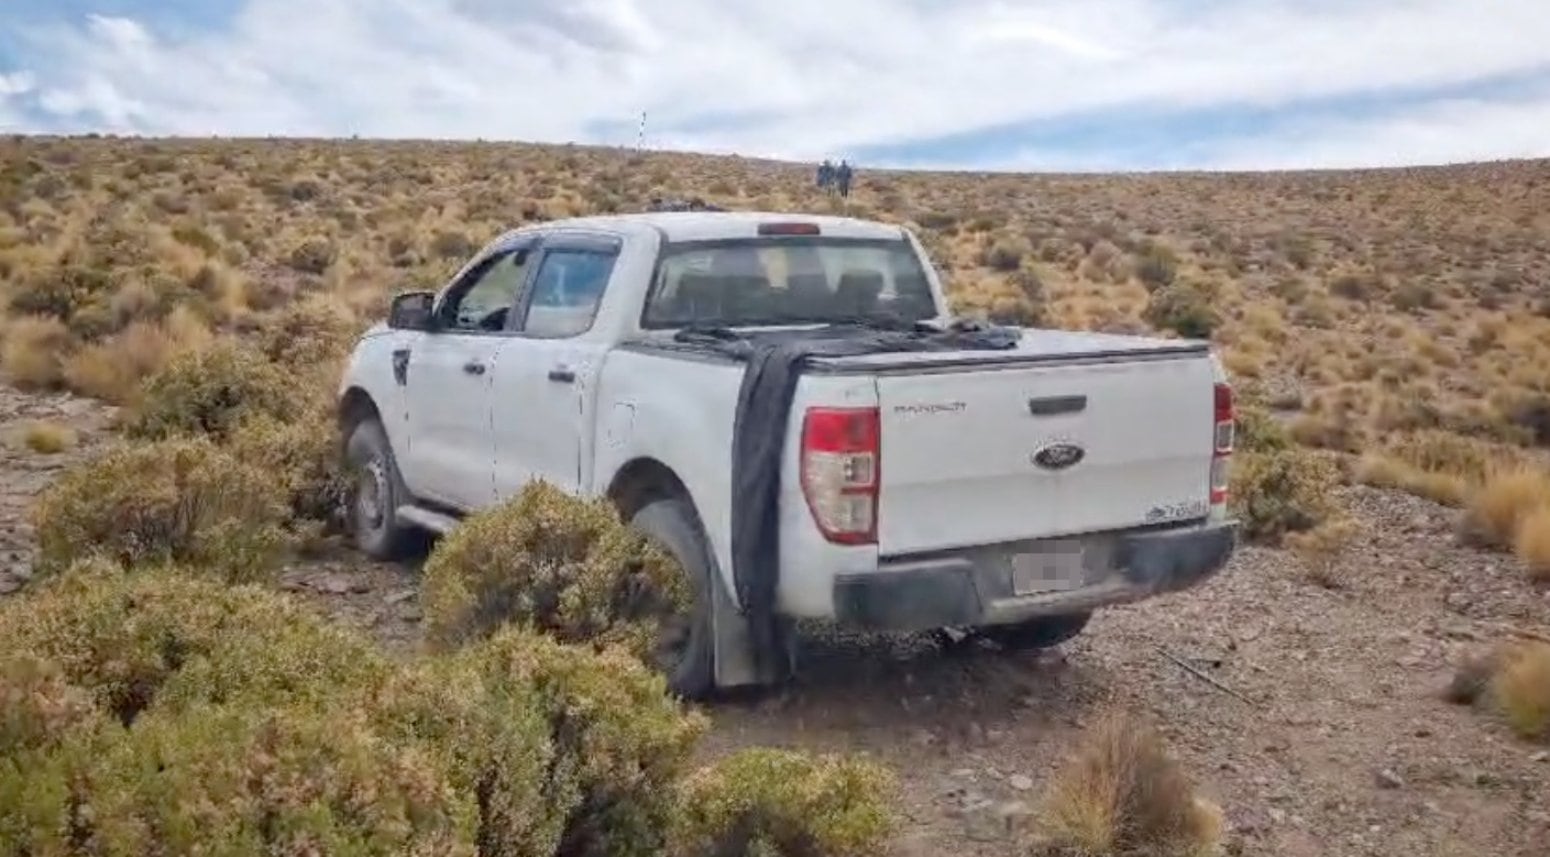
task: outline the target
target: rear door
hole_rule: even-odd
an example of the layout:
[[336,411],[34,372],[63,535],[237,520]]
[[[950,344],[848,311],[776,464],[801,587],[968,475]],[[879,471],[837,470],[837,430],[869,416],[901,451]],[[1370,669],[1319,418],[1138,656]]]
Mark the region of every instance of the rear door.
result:
[[1171,356],[1092,359],[878,375],[882,438],[879,552],[897,555],[1181,521],[1205,516],[1208,510],[1215,379],[1213,364],[1203,352]]

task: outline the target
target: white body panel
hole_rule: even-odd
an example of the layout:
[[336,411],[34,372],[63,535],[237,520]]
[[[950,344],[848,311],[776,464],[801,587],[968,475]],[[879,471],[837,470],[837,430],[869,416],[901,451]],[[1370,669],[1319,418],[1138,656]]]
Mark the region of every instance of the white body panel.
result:
[[[1017,351],[889,354],[827,361],[801,379],[790,415],[780,494],[780,610],[794,617],[832,617],[836,577],[875,573],[889,557],[1142,525],[1161,508],[1201,510],[1208,492],[1213,384],[1222,377],[1216,359],[1204,350],[1157,359],[1132,355],[1181,345],[1158,339],[1030,330]],[[640,460],[656,461],[676,474],[697,510],[728,593],[733,593],[731,567],[733,423],[743,366],[730,361],[674,354],[649,346],[669,334],[640,329],[641,310],[662,241],[753,236],[761,215],[669,214],[564,221],[502,235],[481,257],[514,235],[606,234],[620,240],[618,259],[590,330],[564,339],[372,329],[353,354],[340,392],[358,390],[376,403],[410,494],[466,514],[512,496],[529,480],[540,477],[582,494],[603,495],[623,469]],[[814,525],[798,480],[802,413],[811,406],[878,406],[882,421],[879,539],[876,545],[831,545]],[[1032,452],[1062,438],[1084,444],[1088,458],[1065,473],[1043,473],[1029,461]],[[898,227],[831,218],[805,217],[833,236],[899,238]],[[1087,396],[1082,412],[1034,419],[1027,410],[1030,397]],[[395,380],[393,352],[411,351],[407,384]],[[944,319],[946,302],[930,264],[926,274]],[[958,410],[910,411],[910,405],[961,403]],[[462,371],[471,358],[488,367],[482,376]]]

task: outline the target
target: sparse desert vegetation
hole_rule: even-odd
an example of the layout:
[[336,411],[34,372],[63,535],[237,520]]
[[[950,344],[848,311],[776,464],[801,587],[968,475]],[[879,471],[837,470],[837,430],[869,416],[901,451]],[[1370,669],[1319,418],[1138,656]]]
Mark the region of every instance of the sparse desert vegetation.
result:
[[[1530,754],[1546,736],[1550,661],[1536,642],[1505,646],[1463,684],[1497,716],[1444,719],[1449,708],[1415,710],[1458,655],[1456,644],[1550,618],[1550,162],[1267,175],[993,176],[864,172],[848,204],[818,195],[801,165],[677,154],[485,143],[7,139],[0,142],[0,372],[19,427],[0,467],[42,494],[0,531],[0,808],[0,854],[186,852],[201,835],[277,853],[724,854],[1207,854],[1220,842],[1248,853],[1304,853],[1333,829],[1353,853],[1530,853],[1550,777]],[[570,215],[632,210],[674,195],[738,208],[835,212],[911,224],[938,262],[959,310],[1004,322],[1212,338],[1241,399],[1232,502],[1255,546],[1167,624],[1123,609],[1067,664],[903,655],[863,669],[843,656],[782,698],[690,712],[639,659],[650,646],[651,598],[674,598],[673,577],[607,508],[538,485],[438,543],[419,572],[362,566],[333,540],[348,491],[332,409],[337,370],[353,339],[402,287],[436,287],[475,248],[509,226]],[[1164,660],[1161,673],[1136,666],[1162,639],[1191,650],[1182,662],[1247,694],[1242,702]],[[1508,822],[1458,820],[1471,807],[1511,797],[1527,807]],[[1347,761],[1403,751],[1413,762],[1378,779]],[[311,596],[369,606],[325,623],[307,606]],[[1195,781],[1228,780],[1217,806],[1195,797]],[[387,629],[415,644],[386,654],[370,643]],[[1448,806],[1417,810],[1404,780]],[[1166,706],[1159,724],[1110,712]],[[1437,771],[1467,757],[1504,771]]]

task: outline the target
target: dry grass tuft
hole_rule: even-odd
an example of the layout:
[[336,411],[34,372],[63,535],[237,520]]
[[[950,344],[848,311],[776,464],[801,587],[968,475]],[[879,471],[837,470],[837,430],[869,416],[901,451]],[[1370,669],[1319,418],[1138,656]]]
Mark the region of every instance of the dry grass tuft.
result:
[[61,382],[63,361],[73,342],[73,338],[65,325],[57,319],[38,316],[24,316],[13,321],[5,327],[0,343],[0,371],[9,382],[23,388],[49,388]]
[[1516,732],[1527,739],[1550,740],[1550,644],[1531,642],[1512,647],[1501,661],[1501,666],[1492,683],[1492,692],[1506,719]]
[[1213,853],[1222,834],[1221,811],[1195,795],[1193,784],[1165,749],[1157,732],[1132,716],[1118,712],[1105,717],[1089,731],[1082,744],[1057,775],[1043,801],[1041,819],[1044,832],[1054,846],[1084,856],[1143,854],[1165,857],[1188,857]]
[[1550,504],[1546,504],[1525,515],[1519,523],[1514,544],[1516,554],[1525,564],[1531,577],[1542,582],[1550,582]]
[[1482,544],[1505,549],[1512,547],[1519,536],[1520,526],[1533,515],[1550,506],[1550,477],[1543,471],[1525,467],[1494,472],[1470,498],[1464,525],[1467,537]]
[[1307,532],[1287,534],[1284,543],[1300,560],[1307,576],[1311,582],[1328,589],[1340,588],[1342,583],[1339,573],[1339,560],[1359,531],[1355,522],[1348,518],[1339,518],[1327,522]]
[[38,422],[29,426],[23,434],[23,441],[28,448],[40,454],[56,454],[73,447],[77,441],[77,436],[74,430],[67,426],[45,422]]

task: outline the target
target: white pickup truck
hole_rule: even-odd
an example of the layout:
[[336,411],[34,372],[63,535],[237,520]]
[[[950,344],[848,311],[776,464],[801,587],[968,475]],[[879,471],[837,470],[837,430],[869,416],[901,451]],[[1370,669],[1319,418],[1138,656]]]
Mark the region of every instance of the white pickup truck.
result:
[[[695,580],[697,603],[678,623],[662,665],[676,691],[694,697],[719,687],[776,681],[790,667],[789,624],[803,618],[874,630],[961,629],[1015,648],[1053,646],[1079,633],[1094,609],[1190,587],[1222,569],[1237,543],[1225,500],[1234,421],[1231,388],[1206,342],[1035,329],[999,329],[1003,342],[952,347],[953,324],[939,279],[913,233],[898,226],[833,217],[696,212],[636,214],[554,221],[508,232],[484,247],[440,291],[399,294],[387,321],[366,332],[353,352],[340,389],[339,412],[347,458],[359,475],[350,518],[358,544],[372,556],[392,557],[415,530],[447,531],[461,516],[508,499],[537,478],[582,495],[610,497],[624,516],[666,546]],[[804,352],[807,336],[829,348]],[[753,466],[762,443],[767,468]]]

